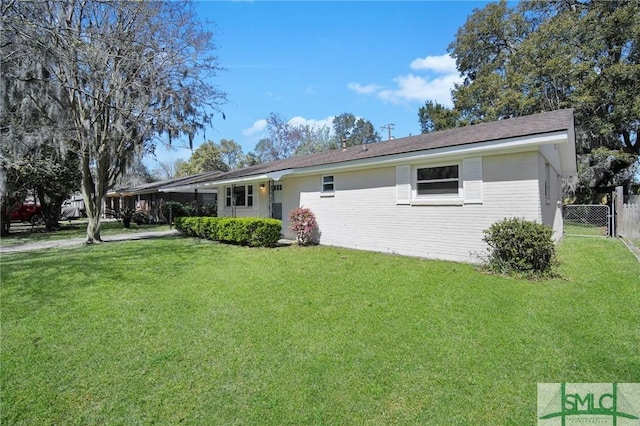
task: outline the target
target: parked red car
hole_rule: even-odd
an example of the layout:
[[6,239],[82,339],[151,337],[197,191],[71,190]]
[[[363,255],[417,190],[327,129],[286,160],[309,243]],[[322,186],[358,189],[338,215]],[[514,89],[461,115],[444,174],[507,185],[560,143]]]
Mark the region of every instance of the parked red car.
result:
[[17,205],[12,211],[10,215],[10,221],[16,221],[29,222],[33,224],[38,224],[43,220],[42,213],[42,209],[41,205],[33,202],[24,202]]

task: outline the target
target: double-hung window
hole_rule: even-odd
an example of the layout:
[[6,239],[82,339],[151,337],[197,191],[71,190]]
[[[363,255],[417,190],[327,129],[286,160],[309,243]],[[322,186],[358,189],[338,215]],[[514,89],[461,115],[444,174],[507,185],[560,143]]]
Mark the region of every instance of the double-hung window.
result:
[[335,189],[334,184],[334,175],[325,175],[323,176],[322,177],[322,186],[321,190],[322,194],[326,195],[330,195],[333,194]]
[[232,187],[226,187],[225,198],[225,207],[232,207],[233,204],[237,207],[253,207],[253,185],[237,185]]
[[396,205],[445,205],[460,206],[466,204],[482,204],[482,191],[483,187],[482,170],[482,157],[464,158],[461,162],[428,166],[421,165],[413,166],[408,164],[396,166]]
[[415,188],[416,198],[430,198],[439,197],[458,196],[460,193],[460,171],[458,165],[445,165],[447,166],[427,167],[420,167],[416,168],[416,184]]

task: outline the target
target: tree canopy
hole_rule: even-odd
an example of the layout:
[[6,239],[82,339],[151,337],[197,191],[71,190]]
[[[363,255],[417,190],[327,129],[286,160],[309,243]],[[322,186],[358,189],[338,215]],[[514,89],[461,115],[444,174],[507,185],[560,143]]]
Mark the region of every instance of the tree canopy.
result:
[[340,148],[344,141],[349,146],[378,142],[382,139],[370,121],[350,113],[345,113],[335,116],[332,121],[332,127],[324,126],[313,126],[306,124],[295,124],[285,119],[279,114],[271,113],[267,119],[266,131],[268,136],[259,141],[252,152],[244,159],[243,164],[248,165],[267,162]]
[[[590,164],[591,172],[602,169],[598,162],[625,164],[616,176],[594,172],[591,179],[580,179],[584,184],[588,181],[595,187],[622,183],[629,178],[640,151],[638,132],[640,126],[640,1],[555,0],[549,1],[529,0],[510,7],[504,0],[475,10],[458,32],[449,49],[464,80],[453,91],[454,108],[447,108],[429,101],[419,110],[419,120],[423,132],[571,107],[575,111],[578,151],[581,164]],[[573,189],[587,196],[589,189],[574,181]]]
[[333,126],[335,137],[336,147],[340,147],[343,141],[347,146],[351,146],[378,142],[382,139],[371,122],[360,117],[356,117],[351,113],[343,113],[333,118]]
[[225,172],[230,170],[230,168],[222,159],[222,154],[219,145],[214,142],[209,140],[198,147],[192,154],[188,161],[180,164],[176,176],[179,177],[193,175],[206,172],[215,171]]
[[56,148],[67,147],[78,153],[82,175],[82,190],[89,222],[87,229],[87,242],[100,241],[100,219],[105,193],[115,185],[119,176],[128,168],[135,156],[153,150],[157,143],[169,142],[181,135],[186,135],[191,145],[195,133],[209,124],[225,100],[225,94],[215,87],[211,80],[220,69],[213,51],[212,35],[203,29],[188,2],[143,0],[135,2],[112,2],[76,0],[49,0],[36,2],[2,1],[3,63],[3,88],[7,95],[2,97],[2,136],[12,141],[40,137]]

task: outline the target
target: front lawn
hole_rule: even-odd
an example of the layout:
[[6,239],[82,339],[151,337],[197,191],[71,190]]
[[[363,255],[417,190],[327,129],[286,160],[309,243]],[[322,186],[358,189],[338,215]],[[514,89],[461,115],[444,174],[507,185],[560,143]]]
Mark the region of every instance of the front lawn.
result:
[[[74,238],[86,238],[87,220],[81,219],[73,221],[60,221],[60,229],[53,232],[45,232],[42,227],[33,227],[29,225],[20,224],[16,223],[12,224],[9,235],[0,239],[0,246],[4,247],[21,245],[30,243],[50,241]],[[160,231],[169,230],[171,226],[164,224],[137,225],[131,222],[131,228],[124,228],[122,222],[110,220],[101,221],[101,237],[112,235],[126,233],[133,233],[147,231]]]
[[0,355],[0,424],[276,424],[535,424],[537,382],[640,382],[640,265],[619,240],[567,237],[559,247],[562,278],[541,282],[501,278],[477,272],[473,266],[326,247],[251,249],[176,237],[159,240],[130,242],[2,256],[0,302],[2,343]]

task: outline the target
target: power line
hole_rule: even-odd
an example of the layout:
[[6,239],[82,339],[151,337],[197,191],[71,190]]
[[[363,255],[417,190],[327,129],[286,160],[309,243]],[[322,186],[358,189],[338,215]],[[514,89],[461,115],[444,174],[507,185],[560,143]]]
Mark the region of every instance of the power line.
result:
[[382,128],[380,129],[384,129],[388,130],[388,140],[391,140],[392,138],[391,131],[394,129],[395,125],[396,124],[390,123],[380,127]]

